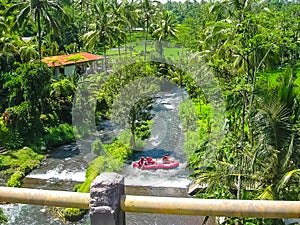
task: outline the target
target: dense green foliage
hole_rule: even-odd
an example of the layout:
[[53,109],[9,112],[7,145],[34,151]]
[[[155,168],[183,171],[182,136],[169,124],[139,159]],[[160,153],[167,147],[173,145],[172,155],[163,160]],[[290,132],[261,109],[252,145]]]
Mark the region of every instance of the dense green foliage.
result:
[[[41,147],[51,147],[91,135],[93,122],[87,120],[91,118],[99,124],[102,119],[110,119],[126,130],[110,145],[104,145],[97,139],[91,146],[92,152],[98,156],[87,171],[87,181],[76,190],[86,192],[94,178],[102,171],[110,171],[118,169],[120,165],[131,153],[132,149],[144,146],[142,140],[150,135],[151,121],[150,111],[153,103],[153,95],[159,91],[164,91],[163,85],[159,85],[165,78],[185,89],[190,98],[181,104],[179,111],[185,133],[184,149],[188,158],[188,165],[193,171],[193,180],[207,186],[198,196],[210,198],[300,200],[299,178],[300,170],[299,148],[300,140],[299,106],[300,6],[298,1],[270,1],[244,0],[168,2],[164,5],[152,0],[128,1],[98,0],[89,2],[83,1],[52,1],[29,0],[21,2],[8,0],[0,2],[0,146],[5,147],[9,154],[1,156],[2,172],[12,175],[8,185],[19,186],[21,178],[38,163],[40,156],[20,150],[23,146],[29,146],[36,151],[41,151]],[[81,76],[76,73],[71,76],[59,75],[54,76],[52,70],[38,60],[45,56],[74,52],[87,51],[105,55],[104,65],[100,73]],[[223,224],[267,224],[280,222],[267,220],[228,218]],[[15,154],[27,154],[34,163],[24,164],[21,156],[18,164],[9,157]],[[72,117],[84,117],[81,127],[71,128]],[[82,106],[72,113],[74,100]],[[185,51],[178,51],[177,46],[185,46]],[[21,37],[32,36],[29,41],[24,41]],[[118,49],[117,55],[110,49]],[[18,168],[14,174],[11,168]],[[208,84],[212,79],[216,83]],[[74,61],[79,59],[75,54]],[[86,96],[89,91],[94,93]],[[105,56],[115,54],[110,58]]]
[[50,147],[57,146],[69,143],[75,140],[75,137],[73,132],[73,128],[71,125],[67,124],[61,124],[55,127],[51,127],[47,129],[47,135],[45,135],[43,139],[46,145]]
[[2,171],[1,170],[1,175],[4,176],[10,176],[9,181],[8,179],[7,185],[13,187],[20,187],[21,185],[21,179],[27,175],[31,170],[39,165],[41,160],[45,157],[44,156],[36,153],[31,149],[26,147],[14,152],[10,152],[6,155],[0,157],[1,168],[6,170]]

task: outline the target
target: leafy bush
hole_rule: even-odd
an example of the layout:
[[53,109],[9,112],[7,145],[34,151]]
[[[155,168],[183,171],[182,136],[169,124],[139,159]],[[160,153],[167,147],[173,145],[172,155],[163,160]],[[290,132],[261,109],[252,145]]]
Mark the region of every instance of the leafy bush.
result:
[[19,131],[8,129],[3,123],[3,119],[4,118],[0,117],[0,146],[2,146],[8,149],[17,149],[23,146],[23,140],[18,132]]
[[181,120],[183,125],[183,129],[187,130],[191,130],[195,131],[196,130],[198,126],[197,122],[199,117],[194,104],[192,100],[188,99],[186,100],[180,104],[179,109],[179,116]]
[[[7,129],[7,134],[10,136],[9,141],[12,143],[16,142],[16,143],[20,142],[20,145],[23,144],[23,138],[30,136],[27,134],[33,134],[40,133],[41,129],[41,126],[39,126],[37,121],[33,121],[36,120],[31,116],[30,112],[30,108],[31,108],[28,102],[22,102],[20,105],[8,108],[6,110],[3,114],[3,124]],[[17,148],[22,147],[15,144],[16,146],[11,145],[11,147],[15,147]]]
[[[124,131],[120,132],[118,139],[120,143],[121,143],[127,147],[128,148],[130,148],[131,144],[132,137],[132,133],[128,130],[122,130]],[[138,148],[143,148],[145,144],[145,143],[141,138],[137,137],[135,137],[135,148],[140,149]]]
[[117,139],[115,139],[113,143],[109,144],[104,144],[105,149],[107,149],[107,152],[114,158],[120,161],[120,162],[124,162],[132,153],[132,149],[130,148],[126,145]]
[[76,191],[81,192],[89,192],[89,189],[92,182],[101,172],[110,172],[120,170],[122,165],[123,165],[121,162],[111,157],[103,156],[98,156],[94,161],[90,163],[86,172],[86,177],[87,177],[84,183],[79,186],[77,186]]
[[150,137],[151,133],[151,128],[154,122],[153,120],[145,120],[147,121],[142,121],[142,122],[138,127],[137,125],[136,131],[137,137],[138,137],[142,140],[143,140]]
[[67,124],[60,124],[59,126],[47,128],[48,136],[47,134],[44,138],[44,140],[47,146],[57,146],[69,143],[75,140],[75,138],[72,125]]
[[97,138],[91,145],[92,152],[96,155],[99,156],[99,155],[103,155],[104,153],[103,151],[104,149],[101,141]]
[[50,114],[42,114],[40,115],[40,119],[43,125],[43,127],[53,127],[59,124],[59,120],[57,115],[54,113],[55,114],[48,113]]

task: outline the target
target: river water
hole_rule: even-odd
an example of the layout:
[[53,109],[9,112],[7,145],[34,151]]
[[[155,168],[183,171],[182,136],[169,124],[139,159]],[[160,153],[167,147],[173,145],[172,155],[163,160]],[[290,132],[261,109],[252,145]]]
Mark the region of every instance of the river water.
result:
[[[149,186],[153,187],[148,195],[167,196],[175,196],[182,197],[186,191],[191,181],[187,178],[190,173],[186,168],[186,159],[182,149],[183,148],[184,136],[178,116],[178,106],[187,96],[185,92],[181,89],[174,86],[166,92],[161,92],[155,96],[155,104],[152,111],[155,123],[152,128],[151,135],[144,149],[136,153],[121,172],[125,178],[125,184],[131,187],[131,194],[141,195],[145,194],[142,187]],[[40,167],[31,172],[24,180],[23,187],[63,190],[72,190],[73,185],[85,181],[85,171],[87,167],[87,163],[75,143],[70,145],[62,146],[50,154]],[[65,224],[78,225],[89,225],[89,216],[87,215],[80,221],[76,223],[64,223],[52,216],[47,207],[43,206],[38,206],[18,204],[9,204],[1,206],[9,221],[8,225],[61,225]],[[154,225],[158,224],[165,225],[196,225],[201,224],[203,217],[147,214],[126,213],[126,224],[131,225]],[[141,155],[150,156],[155,158],[162,157],[166,152],[180,161],[180,165],[177,169],[167,170],[143,171],[132,168],[131,162],[140,158]],[[102,128],[98,135],[106,141],[118,134],[110,122],[106,121],[101,124]]]

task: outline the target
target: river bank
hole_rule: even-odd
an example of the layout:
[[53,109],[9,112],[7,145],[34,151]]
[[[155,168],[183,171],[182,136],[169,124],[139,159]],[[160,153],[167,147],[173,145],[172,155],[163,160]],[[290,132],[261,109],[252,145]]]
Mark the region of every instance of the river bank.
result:
[[[178,117],[178,105],[185,99],[186,95],[181,89],[175,87],[169,92],[163,92],[158,94],[152,112],[154,116],[154,123],[151,130],[151,135],[147,141],[144,149],[137,151],[123,164],[123,168],[119,173],[125,176],[125,184],[130,187],[127,191],[132,194],[166,196],[181,196],[186,195],[187,189],[191,181],[188,177],[190,172],[186,167],[186,158],[182,150],[182,146],[184,142],[184,137],[180,121]],[[72,186],[83,182],[86,178],[85,174],[88,163],[85,157],[85,151],[81,152],[75,143],[71,143],[73,144],[60,146],[54,151],[52,151],[39,167],[26,176],[23,182],[24,187],[65,190],[72,190]],[[65,223],[54,218],[45,211],[46,207],[28,206],[15,204],[7,206],[4,210],[10,221],[9,224],[19,225],[30,224],[46,225],[47,224],[60,225]],[[161,215],[141,214],[128,213],[126,217],[127,224],[135,224],[140,225],[140,221],[147,225],[158,224],[171,225],[200,224],[202,217],[185,217]],[[132,167],[131,162],[137,160],[141,155],[145,155],[157,158],[162,156],[166,152],[180,161],[180,167],[170,170],[141,171]],[[99,135],[107,144],[109,139],[118,135],[119,130],[115,130],[113,125],[108,121],[103,121]],[[26,213],[42,214],[29,223],[30,218],[19,218]],[[86,215],[83,219],[76,223],[72,223],[68,222],[67,224],[88,224],[89,220]]]

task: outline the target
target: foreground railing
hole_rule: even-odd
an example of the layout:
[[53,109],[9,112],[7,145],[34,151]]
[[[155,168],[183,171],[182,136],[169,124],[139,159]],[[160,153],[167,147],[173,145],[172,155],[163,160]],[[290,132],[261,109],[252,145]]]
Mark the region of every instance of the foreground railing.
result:
[[60,207],[67,207],[74,208],[89,209],[90,195],[89,193],[82,193],[62,191],[47,190],[35,189],[20,188],[0,187],[0,202],[11,203],[31,204],[36,205],[40,205]]
[[104,224],[115,225],[125,225],[124,212],[137,212],[144,213],[167,214],[207,216],[244,217],[271,218],[300,218],[300,201],[276,201],[254,200],[230,200],[208,199],[179,198],[169,197],[140,196],[128,195],[124,194],[124,178],[114,173],[104,173],[95,179],[91,187],[91,193],[81,193],[62,191],[44,190],[34,189],[18,188],[0,187],[0,201],[7,203],[17,203],[41,205],[61,207],[70,207],[86,209],[90,209],[91,225],[100,225]]

